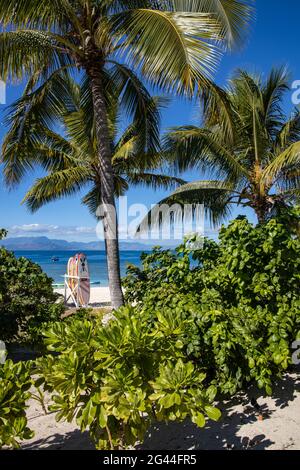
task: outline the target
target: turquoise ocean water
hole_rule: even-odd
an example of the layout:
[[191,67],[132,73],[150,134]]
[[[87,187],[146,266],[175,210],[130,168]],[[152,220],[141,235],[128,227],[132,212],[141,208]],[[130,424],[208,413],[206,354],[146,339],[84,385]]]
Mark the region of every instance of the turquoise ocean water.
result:
[[[19,257],[23,256],[40,265],[46,274],[53,279],[54,287],[62,287],[64,282],[63,277],[66,272],[67,263],[69,258],[75,254],[75,252],[67,251],[15,251],[16,256]],[[84,251],[88,259],[91,279],[91,283],[96,286],[107,286],[108,284],[105,251]],[[126,273],[126,268],[127,264],[132,264],[140,266],[140,251],[121,251],[120,255],[121,271],[123,277]],[[57,262],[52,261],[53,256],[58,258]]]

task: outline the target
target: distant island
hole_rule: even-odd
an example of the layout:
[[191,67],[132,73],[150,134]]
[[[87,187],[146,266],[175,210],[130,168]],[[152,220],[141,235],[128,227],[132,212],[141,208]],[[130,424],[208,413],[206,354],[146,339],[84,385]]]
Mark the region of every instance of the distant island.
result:
[[[41,251],[75,251],[82,251],[87,250],[100,251],[105,249],[104,242],[102,241],[81,242],[77,241],[69,242],[65,240],[55,239],[50,239],[44,236],[39,237],[24,237],[8,238],[4,240],[1,240],[0,245],[9,250],[16,251],[34,251],[32,250]],[[148,245],[137,242],[120,242],[120,250],[125,251],[130,251],[151,250],[152,245]],[[155,245],[154,241],[153,245]]]

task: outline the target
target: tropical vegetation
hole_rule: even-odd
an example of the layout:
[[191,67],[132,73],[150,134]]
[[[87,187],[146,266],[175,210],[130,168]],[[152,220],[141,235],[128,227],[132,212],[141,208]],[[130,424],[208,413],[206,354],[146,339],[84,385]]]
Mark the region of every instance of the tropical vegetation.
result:
[[40,266],[32,262],[24,257],[18,258],[12,253],[0,247],[0,339],[8,343],[17,342],[29,343],[36,346],[42,343],[41,329],[48,323],[60,320],[61,316],[65,309],[63,303],[57,301],[59,296],[53,292],[52,281],[42,270]]
[[[97,210],[101,202],[101,180],[99,173],[97,149],[91,91],[86,81],[80,85],[68,76],[58,75],[48,88],[43,87],[29,95],[26,91],[24,96],[10,107],[7,119],[10,125],[10,129],[6,136],[3,146],[4,173],[7,180],[13,179],[18,182],[28,174],[34,165],[39,165],[47,172],[46,176],[37,180],[24,199],[31,211],[35,211],[48,202],[76,193],[87,187],[88,191],[82,200],[93,216],[97,216]],[[144,86],[136,77],[124,75],[120,84],[120,76],[111,78],[105,92],[107,105],[109,110],[109,133],[114,179],[114,192],[117,197],[123,195],[129,186],[144,185],[155,189],[159,187],[170,188],[175,185],[185,183],[181,179],[159,173],[158,169],[163,160],[160,152],[160,110],[165,100],[151,97]],[[120,130],[121,116],[125,114],[133,115],[133,120],[121,134]],[[56,84],[64,89],[64,96],[56,104],[55,91]],[[127,95],[120,101],[120,90]],[[54,126],[63,131],[59,133],[52,130]],[[48,105],[53,100],[54,106]]]
[[45,334],[48,349],[60,354],[56,356],[49,355],[37,360],[36,372],[39,385],[52,395],[53,401],[49,409],[56,412],[56,419],[70,421],[75,419],[82,431],[88,429],[91,437],[98,449],[118,449],[133,446],[139,441],[143,442],[145,434],[151,423],[158,421],[174,421],[181,422],[188,418],[201,427],[205,426],[205,416],[217,421],[221,414],[211,403],[216,393],[216,387],[203,387],[205,376],[195,362],[189,361],[182,349],[180,339],[188,327],[188,322],[181,322],[162,311],[158,320],[150,323],[148,317],[128,306],[118,310],[113,321],[104,327],[100,322],[76,321],[67,326],[61,323],[53,325]]
[[21,362],[14,364],[10,359],[3,364],[0,364],[0,449],[5,446],[16,448],[20,447],[20,441],[33,437],[33,432],[27,427],[26,407],[26,402],[30,395],[29,389],[32,385],[31,372],[31,367],[29,363]]
[[272,378],[292,365],[292,343],[300,337],[300,301],[299,280],[300,240],[286,222],[286,218],[271,220],[267,223],[255,227],[242,217],[220,230],[219,243],[205,239],[202,248],[191,239],[174,251],[156,248],[152,254],[143,254],[141,268],[130,266],[124,282],[128,302],[135,304],[137,309],[154,321],[159,317],[161,311],[168,311],[175,324],[178,318],[191,320],[190,330],[181,341],[188,357],[193,357],[221,392],[232,394],[252,381],[271,395]]
[[260,224],[299,201],[300,191],[300,113],[297,108],[288,119],[284,111],[284,100],[289,88],[289,76],[285,68],[274,69],[265,79],[261,75],[251,74],[243,70],[237,71],[224,89],[214,84],[202,92],[203,114],[203,123],[202,127],[188,126],[175,128],[165,137],[165,149],[178,172],[194,169],[202,171],[209,177],[214,179],[196,181],[180,187],[170,196],[158,204],[168,204],[204,204],[205,210],[214,225],[229,217],[232,208],[236,206],[253,208]]
[[[101,202],[104,207],[103,220],[107,254],[109,283],[112,302],[114,309],[123,304],[123,296],[121,288],[117,231],[114,226],[108,208],[115,208],[114,192],[115,188],[109,133],[108,110],[104,92],[108,77],[112,73],[130,75],[133,69],[153,85],[165,90],[192,96],[197,89],[206,84],[210,74],[215,67],[220,46],[231,46],[241,43],[253,12],[250,0],[199,0],[187,3],[180,0],[160,1],[152,0],[31,0],[12,2],[0,0],[0,22],[6,30],[0,34],[0,75],[2,80],[30,78],[29,94],[36,86],[47,86],[57,74],[74,70],[85,76],[91,91],[95,122],[95,129],[98,157],[98,170],[101,181]],[[56,100],[60,100],[62,91],[56,88]],[[112,232],[115,236],[107,236]]]
[[[296,109],[290,118],[283,111],[283,100],[288,88],[288,75],[284,69],[274,69],[267,78],[238,70],[224,89],[213,83],[211,77],[222,49],[241,43],[253,13],[252,0],[128,0],[31,0],[11,2],[0,0],[0,21],[5,29],[0,35],[0,77],[5,80],[27,79],[23,96],[9,108],[8,122],[10,128],[3,144],[1,160],[7,185],[15,185],[38,165],[47,174],[36,181],[24,199],[33,212],[50,201],[88,189],[82,201],[103,222],[113,311],[108,319],[84,309],[67,318],[62,318],[64,307],[53,290],[52,280],[35,264],[0,247],[0,340],[39,345],[39,357],[32,361],[14,363],[9,359],[0,365],[0,447],[19,447],[21,441],[34,436],[27,423],[26,412],[29,398],[39,400],[45,412],[55,412],[57,420],[76,421],[82,432],[87,430],[97,449],[129,449],[143,442],[149,428],[157,422],[184,422],[187,418],[202,429],[210,419],[217,421],[221,415],[217,402],[255,384],[263,394],[271,395],[274,382],[293,365],[292,344],[300,338],[300,226],[299,197],[300,113]],[[233,205],[253,208],[259,222],[256,226],[241,216],[221,228],[218,242],[192,235],[173,251],[157,247],[141,257],[141,267],[130,266],[123,282],[126,306],[121,288],[117,227],[109,208],[115,209],[115,199],[137,183],[156,188],[182,184],[174,193],[158,204],[203,204],[214,225],[229,215]],[[203,125],[174,128],[160,146],[160,112],[165,100],[151,96],[149,89],[200,98],[203,108]],[[187,184],[177,176],[188,169],[198,169],[209,175],[209,179]],[[164,174],[164,162],[173,166],[175,177]],[[7,235],[5,230],[0,230],[0,240]]]
[[[48,352],[30,364],[32,381],[38,392],[32,391],[30,397],[40,400],[46,412],[55,412],[57,420],[76,421],[82,431],[88,430],[97,448],[102,449],[132,448],[136,443],[143,441],[151,425],[158,421],[181,422],[190,418],[197,426],[204,427],[208,419],[219,420],[220,412],[216,403],[240,390],[247,390],[251,384],[257,385],[262,394],[272,395],[273,382],[292,366],[293,343],[300,338],[300,304],[299,285],[300,241],[296,234],[297,225],[286,224],[286,217],[299,221],[299,209],[294,209],[292,214],[274,218],[266,223],[254,226],[242,216],[221,229],[219,241],[188,239],[174,251],[155,248],[153,252],[142,256],[142,268],[131,266],[124,281],[128,305],[115,311],[110,322],[104,322],[101,317],[83,317],[81,313],[73,318],[45,325],[43,334]],[[12,383],[11,370],[13,366],[10,362],[5,368],[0,364],[0,372],[4,379],[3,406],[0,402],[0,419],[7,424],[1,436],[1,444],[18,445],[19,440],[30,437],[25,418],[25,399],[29,398],[27,368],[20,370],[21,378]],[[5,406],[12,396],[18,403],[17,408]],[[42,398],[45,393],[52,398],[46,407]]]

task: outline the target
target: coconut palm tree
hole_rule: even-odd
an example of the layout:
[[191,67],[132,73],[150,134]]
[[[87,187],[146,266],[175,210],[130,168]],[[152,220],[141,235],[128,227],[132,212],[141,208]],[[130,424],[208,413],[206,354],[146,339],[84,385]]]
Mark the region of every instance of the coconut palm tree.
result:
[[105,77],[108,69],[114,68],[117,75],[122,76],[133,68],[153,85],[165,90],[192,95],[197,88],[205,83],[216,64],[220,44],[231,46],[240,43],[252,15],[251,0],[195,0],[188,2],[180,0],[18,0],[11,2],[0,0],[0,23],[8,29],[0,34],[0,75],[2,79],[19,79],[29,75],[36,82],[47,83],[58,70],[76,69],[87,76],[92,93],[95,121],[99,171],[101,176],[101,201],[104,208],[103,215],[109,282],[112,304],[116,308],[123,303],[120,276],[118,244],[117,236],[111,237],[109,233],[117,233],[110,217],[110,208],[115,208],[114,192],[115,188],[108,123],[108,111],[105,99]]
[[165,149],[173,160],[176,170],[181,172],[192,169],[204,172],[214,179],[196,181],[179,187],[174,193],[158,204],[204,204],[206,212],[214,225],[230,215],[231,208],[235,205],[253,208],[260,223],[283,208],[299,200],[300,194],[300,112],[296,109],[291,117],[287,118],[283,110],[284,95],[289,89],[289,79],[285,68],[273,69],[265,81],[260,75],[250,74],[244,71],[238,71],[229,82],[227,87],[223,89],[213,85],[202,94],[203,102],[203,127],[188,126],[173,129],[165,138]]
[[[4,141],[2,158],[4,165],[4,173],[8,179],[10,174],[19,175],[18,180],[25,176],[34,165],[40,165],[48,174],[37,180],[24,199],[30,210],[34,212],[47,203],[75,193],[88,186],[88,192],[81,201],[89,208],[92,215],[97,217],[97,210],[101,202],[101,176],[98,165],[97,146],[91,92],[85,80],[81,85],[68,76],[58,75],[47,90],[44,88],[31,94],[26,91],[24,96],[9,107],[8,121],[11,127]],[[139,113],[135,112],[134,121],[130,123],[121,136],[118,127],[121,115],[126,111],[119,101],[119,91],[116,85],[110,80],[110,87],[106,89],[106,100],[110,112],[108,118],[114,180],[114,190],[116,198],[123,195],[130,186],[143,185],[156,189],[161,187],[166,189],[184,183],[182,179],[158,173],[158,168],[163,161],[159,148],[160,107],[166,101],[160,98],[152,98],[136,77],[135,83],[139,90]],[[46,104],[54,98],[53,91],[56,81],[61,81],[60,86],[64,88],[64,95],[58,107],[53,107],[49,123],[49,108]],[[52,127],[60,129],[60,133],[54,131]]]

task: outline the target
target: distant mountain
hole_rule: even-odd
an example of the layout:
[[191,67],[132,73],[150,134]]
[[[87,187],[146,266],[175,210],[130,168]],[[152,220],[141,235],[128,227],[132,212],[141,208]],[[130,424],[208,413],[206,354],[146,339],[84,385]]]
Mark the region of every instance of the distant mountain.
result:
[[[41,236],[43,237],[26,237],[8,238],[0,241],[0,246],[2,246],[9,250],[16,251],[29,251],[33,250],[58,251],[80,251],[89,250],[100,251],[105,249],[104,243],[103,241],[81,242],[70,242],[63,240],[50,239],[47,237]],[[147,245],[137,242],[120,242],[120,249],[123,251],[132,251],[147,250],[151,249],[151,245]]]

